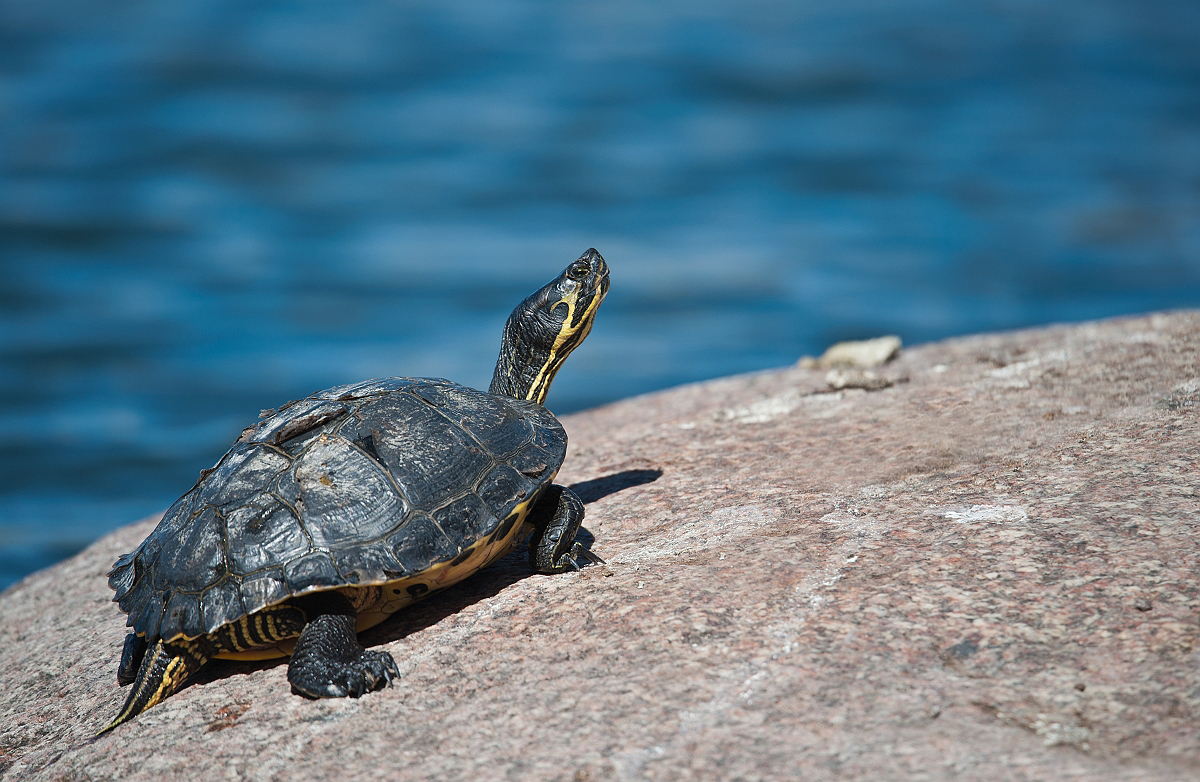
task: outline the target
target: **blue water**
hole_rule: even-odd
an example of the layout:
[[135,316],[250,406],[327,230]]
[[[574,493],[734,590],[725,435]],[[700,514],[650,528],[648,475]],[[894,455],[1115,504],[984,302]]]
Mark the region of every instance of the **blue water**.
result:
[[547,403],[561,413],[692,380],[787,364],[838,339],[897,333],[908,343],[978,331],[1200,304],[1200,6],[1191,0],[742,2],[438,0],[434,2],[41,1],[0,3],[0,587],[71,553],[106,531],[169,505],[262,409],[334,384],[394,374],[443,376],[477,386],[488,383],[502,323],[512,305],[592,245],[609,259],[614,284],[590,340],[569,360]]

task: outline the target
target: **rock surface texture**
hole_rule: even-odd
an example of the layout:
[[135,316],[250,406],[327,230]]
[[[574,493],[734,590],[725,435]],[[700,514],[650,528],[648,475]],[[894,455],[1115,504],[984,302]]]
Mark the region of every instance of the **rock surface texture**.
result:
[[716,779],[1194,780],[1200,777],[1200,435],[1200,313],[1185,312],[961,339],[909,349],[878,372],[897,383],[879,391],[829,391],[822,371],[790,369],[724,379],[632,399],[564,419],[572,444],[561,478],[588,502],[585,525],[608,564],[561,576],[533,576],[520,556],[511,557],[363,635],[365,642],[393,653],[404,675],[392,688],[354,700],[307,701],[289,693],[284,663],[212,665],[191,686],[101,740],[90,739],[119,708],[125,693],[114,682],[125,622],[111,602],[103,574],[153,527],[152,519],[110,534],[74,558],[24,579],[0,598],[0,764],[4,780],[145,779],[633,780]]

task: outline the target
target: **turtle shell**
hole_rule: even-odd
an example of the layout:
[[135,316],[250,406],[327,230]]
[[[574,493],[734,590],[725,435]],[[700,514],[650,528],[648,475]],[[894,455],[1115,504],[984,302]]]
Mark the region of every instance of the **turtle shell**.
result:
[[454,559],[476,543],[495,534],[505,535],[518,517],[516,509],[536,496],[553,478],[565,457],[567,438],[559,421],[540,404],[486,393],[440,379],[390,378],[329,389],[264,414],[263,421],[245,430],[229,452],[168,510],[157,527],[136,550],[118,559],[108,580],[134,631],[148,640],[197,637],[292,596],[320,590],[380,584],[403,579]]

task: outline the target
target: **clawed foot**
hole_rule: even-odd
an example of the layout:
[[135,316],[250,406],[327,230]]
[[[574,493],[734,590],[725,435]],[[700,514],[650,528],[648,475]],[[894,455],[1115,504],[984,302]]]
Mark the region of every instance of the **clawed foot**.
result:
[[579,559],[584,559],[590,564],[607,564],[601,557],[583,546],[580,542],[576,541],[568,552],[558,559],[555,563],[556,568],[563,570],[570,569],[576,571],[582,570],[577,561]]
[[288,670],[293,692],[310,698],[359,697],[367,692],[383,688],[400,677],[400,673],[392,655],[384,651],[368,650],[362,652],[357,658],[346,662],[325,660],[322,665],[307,665],[294,673]]
[[555,574],[571,570],[577,571],[582,568],[578,561],[582,559],[591,564],[605,564],[604,560],[586,548],[575,539],[584,515],[584,504],[571,489],[553,484],[530,514],[530,522],[534,528],[529,550],[531,567],[536,573]]
[[323,598],[330,608],[341,609],[344,613],[328,613],[315,616],[302,631],[293,650],[287,676],[294,692],[311,698],[358,697],[366,692],[382,688],[401,675],[390,653],[378,650],[366,650],[356,641],[355,618],[346,599],[338,595]]

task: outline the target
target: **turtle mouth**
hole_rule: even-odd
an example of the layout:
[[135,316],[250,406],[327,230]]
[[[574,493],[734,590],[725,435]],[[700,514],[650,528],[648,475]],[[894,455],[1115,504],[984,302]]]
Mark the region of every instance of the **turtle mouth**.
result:
[[[583,327],[585,336],[591,320],[610,288],[609,268],[602,256],[593,248],[588,250],[569,266],[556,281],[542,289],[546,294],[546,308],[550,311],[564,310],[565,314],[554,340],[554,351],[571,342],[575,333]],[[567,349],[572,349],[582,337]]]
[[[593,282],[591,286],[582,285],[578,296],[587,302],[585,309],[593,312],[609,291],[610,283],[610,271],[608,265],[598,251],[593,248],[586,251],[578,260],[592,265]],[[591,296],[587,295],[589,286]]]
[[591,286],[586,286],[584,277],[577,278],[585,287],[590,287],[602,297],[607,292],[609,284],[609,268],[604,259],[595,248],[589,248],[574,264],[586,265],[590,267],[591,275],[594,281]]

